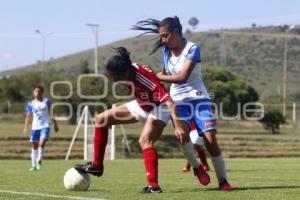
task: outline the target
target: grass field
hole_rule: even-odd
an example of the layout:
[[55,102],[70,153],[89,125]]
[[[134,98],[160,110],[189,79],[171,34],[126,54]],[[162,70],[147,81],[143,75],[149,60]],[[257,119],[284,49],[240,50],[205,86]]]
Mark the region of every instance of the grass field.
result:
[[68,161],[58,160],[46,160],[41,171],[35,172],[29,172],[30,161],[6,160],[1,160],[0,171],[1,169],[0,184],[0,200],[28,200],[73,199],[90,200],[94,198],[99,199],[196,199],[244,199],[292,199],[300,199],[300,177],[299,173],[300,165],[300,158],[289,158],[287,159],[227,159],[227,164],[229,179],[234,187],[233,192],[221,192],[217,189],[217,185],[215,175],[213,171],[209,172],[212,178],[212,182],[206,187],[199,185],[195,177],[190,173],[183,173],[179,170],[184,161],[181,159],[160,159],[159,164],[160,184],[164,191],[162,194],[140,194],[139,192],[142,187],[146,185],[145,176],[143,168],[143,161],[139,159],[106,161],[104,176],[100,178],[92,177],[92,183],[88,192],[82,192],[66,191],[63,186],[63,176],[65,171],[75,163],[82,162],[75,160]]

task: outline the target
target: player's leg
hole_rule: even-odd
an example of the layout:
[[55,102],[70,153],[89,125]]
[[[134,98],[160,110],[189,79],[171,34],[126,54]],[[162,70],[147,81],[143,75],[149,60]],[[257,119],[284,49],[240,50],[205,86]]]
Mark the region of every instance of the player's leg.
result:
[[81,165],[77,165],[73,166],[79,171],[94,174],[92,175],[101,176],[103,173],[103,164],[105,152],[106,147],[108,138],[108,130],[109,126],[119,124],[124,124],[137,122],[137,119],[131,113],[126,104],[125,104],[112,108],[97,115],[96,116],[94,138],[94,159],[92,163],[92,164]]
[[212,111],[211,107],[210,102],[200,102],[197,106],[195,117],[195,122],[197,129],[199,133],[203,133],[203,137],[206,148],[209,153],[210,153],[213,165],[215,169],[219,184],[220,189],[223,191],[228,191],[232,189],[230,185],[227,181],[226,169],[225,164],[224,158],[222,154],[217,141],[216,134],[217,130],[215,117]]
[[46,143],[47,142],[49,137],[50,129],[48,126],[47,128],[45,128],[41,129],[39,145],[38,150],[38,154],[36,167],[38,170],[41,169],[42,161],[44,154]]
[[[203,148],[203,146],[201,145],[194,144],[196,152],[197,152],[202,166],[205,171],[209,171],[210,169],[208,163],[207,164],[207,159],[205,151]],[[186,161],[186,162],[182,168],[182,172],[189,172],[190,170],[191,165],[190,165],[189,161]]]
[[191,167],[191,166],[188,160],[187,160],[183,167],[182,168],[182,172],[189,172]]
[[[193,168],[194,174],[202,185],[206,185],[210,183],[210,178],[208,174],[205,171],[202,166],[197,159],[195,154],[194,145],[191,140],[184,144],[180,144],[181,149],[186,158]],[[185,123],[184,122],[185,127],[184,128],[188,131],[186,132],[190,132],[191,128],[191,124],[194,118],[194,105],[191,103],[183,103],[179,104],[176,104],[176,110],[179,116]]]
[[227,178],[225,163],[224,157],[221,151],[217,142],[216,133],[215,131],[208,131],[204,133],[204,139],[206,147],[211,156],[211,158],[213,165],[215,169],[219,184],[219,188],[223,191],[228,191],[232,190],[232,188],[230,184],[228,183]]
[[[196,127],[194,122],[193,120],[191,130],[189,134],[190,136],[190,138],[195,147],[196,152],[197,152],[200,159],[201,165],[202,165],[204,170],[207,171],[209,170],[209,166],[208,165],[205,151],[203,148],[204,143],[203,141],[203,137],[199,135]],[[183,167],[182,170],[183,172],[187,172],[190,171],[190,163],[187,161]]]
[[38,154],[38,149],[40,133],[40,130],[32,130],[31,137],[30,136],[30,141],[32,144],[31,155],[32,167],[28,170],[33,171],[37,170],[36,166]]
[[158,193],[162,192],[162,191],[158,183],[158,160],[157,151],[155,147],[154,148],[154,143],[159,139],[166,124],[165,122],[149,117],[148,118],[139,139],[139,143],[141,147],[143,153],[144,161],[144,165],[146,173],[148,184],[142,191],[144,193]]
[[[205,152],[205,148],[204,150],[203,145],[201,145],[195,144],[195,147],[196,151],[198,154],[201,164],[202,165],[204,170],[207,171],[211,170],[210,169],[209,166],[207,162],[207,157]],[[203,141],[203,138],[202,139]]]

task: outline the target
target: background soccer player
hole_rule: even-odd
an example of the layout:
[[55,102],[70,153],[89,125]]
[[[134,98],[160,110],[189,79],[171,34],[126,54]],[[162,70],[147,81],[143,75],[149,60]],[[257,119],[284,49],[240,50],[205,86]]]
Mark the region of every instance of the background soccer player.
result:
[[[41,167],[44,150],[47,141],[49,137],[51,124],[51,118],[49,112],[51,107],[51,103],[48,98],[43,97],[43,92],[44,90],[42,86],[37,86],[33,88],[33,95],[34,99],[26,104],[26,115],[25,124],[23,132],[27,133],[28,128],[29,120],[32,119],[31,134],[30,141],[32,144],[31,161],[32,159],[32,168],[28,169],[31,171],[39,170]],[[54,126],[55,133],[58,132],[59,128],[56,122],[56,120],[52,119]]]

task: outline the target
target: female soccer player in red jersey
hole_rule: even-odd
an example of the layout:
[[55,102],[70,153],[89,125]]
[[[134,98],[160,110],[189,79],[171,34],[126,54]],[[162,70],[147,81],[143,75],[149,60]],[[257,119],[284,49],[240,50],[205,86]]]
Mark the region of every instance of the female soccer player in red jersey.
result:
[[[113,81],[123,81],[127,86],[129,91],[134,95],[136,99],[132,101],[110,109],[96,116],[96,124],[94,142],[94,159],[92,164],[80,165],[75,165],[75,169],[79,171],[99,176],[103,175],[103,164],[105,149],[107,143],[108,131],[108,127],[112,125],[134,123],[143,118],[147,120],[139,139],[139,142],[143,152],[144,160],[144,166],[146,171],[148,184],[142,191],[144,193],[160,193],[162,191],[158,183],[158,157],[154,144],[160,137],[165,126],[169,119],[171,114],[175,127],[175,134],[183,147],[190,139],[188,133],[188,127],[178,119],[173,102],[166,90],[160,83],[155,74],[137,63],[132,63],[129,56],[129,52],[123,47],[117,48],[118,54],[109,59],[106,68],[108,75],[112,77]],[[197,176],[199,180],[203,185],[210,181],[203,169]]]

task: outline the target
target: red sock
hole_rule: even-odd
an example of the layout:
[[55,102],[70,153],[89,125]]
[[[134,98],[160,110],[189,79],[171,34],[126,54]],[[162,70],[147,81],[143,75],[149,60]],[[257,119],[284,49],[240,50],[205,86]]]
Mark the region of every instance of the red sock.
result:
[[108,127],[106,126],[104,127],[97,127],[95,128],[94,139],[94,157],[93,166],[97,167],[101,167],[103,164],[104,156],[107,142],[108,138]]
[[153,147],[150,147],[143,149],[144,161],[144,166],[146,171],[147,177],[147,179],[149,186],[158,187],[159,187],[158,182],[158,158],[156,149]]
[[198,148],[197,151],[202,165],[204,165],[208,166],[206,154],[204,149],[199,150]]

